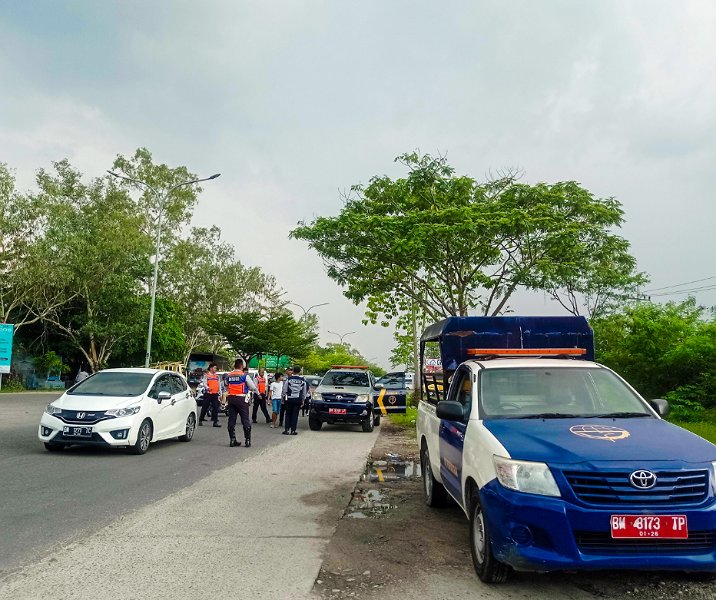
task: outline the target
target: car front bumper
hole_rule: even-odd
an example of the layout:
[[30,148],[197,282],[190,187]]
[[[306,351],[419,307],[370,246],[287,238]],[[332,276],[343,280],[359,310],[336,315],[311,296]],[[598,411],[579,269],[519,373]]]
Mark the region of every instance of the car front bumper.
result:
[[[363,402],[349,403],[332,401],[328,402],[320,400],[312,400],[310,404],[310,410],[309,415],[323,422],[332,423],[340,423],[359,424],[366,420],[372,413],[373,408],[370,402]],[[330,409],[346,412],[341,414],[333,412]]]
[[[710,502],[697,508],[671,505],[649,510],[632,508],[587,508],[568,503],[562,499],[510,491],[493,480],[480,490],[480,497],[492,542],[492,549],[496,558],[519,571],[597,570],[606,569],[667,570],[716,572],[716,500],[711,496]],[[613,514],[687,515],[689,539],[684,541],[659,539],[611,540],[610,518]]]
[[[42,442],[65,445],[93,445],[111,447],[123,447],[130,446],[136,443],[139,426],[142,420],[141,413],[127,417],[113,418],[102,420],[96,423],[67,423],[54,416],[43,413],[38,430],[38,437]],[[79,437],[63,433],[65,427],[92,427],[92,437]]]

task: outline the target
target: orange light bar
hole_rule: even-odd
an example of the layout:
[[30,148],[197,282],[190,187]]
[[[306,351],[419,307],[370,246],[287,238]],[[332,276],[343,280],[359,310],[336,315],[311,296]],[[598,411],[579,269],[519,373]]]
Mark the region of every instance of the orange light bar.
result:
[[369,366],[349,365],[334,365],[330,367],[333,369],[364,369],[368,370],[370,368]]
[[556,355],[582,355],[586,354],[586,349],[582,348],[525,348],[503,349],[475,348],[467,350],[467,354],[473,356],[487,356],[491,355],[510,356],[533,356]]

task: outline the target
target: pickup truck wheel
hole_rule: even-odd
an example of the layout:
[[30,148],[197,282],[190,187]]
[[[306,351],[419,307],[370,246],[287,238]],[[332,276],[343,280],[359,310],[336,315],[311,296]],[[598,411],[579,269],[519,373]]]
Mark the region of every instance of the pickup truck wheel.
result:
[[428,450],[426,446],[421,452],[421,471],[423,481],[425,504],[431,507],[441,507],[445,505],[447,500],[447,493],[443,485],[434,478],[430,461]]
[[309,426],[310,430],[315,431],[319,431],[322,427],[323,423],[319,419],[309,415]]
[[376,427],[380,425],[380,415],[376,415],[373,419],[373,425]]
[[472,500],[470,515],[470,542],[473,565],[478,578],[485,583],[505,583],[511,571],[509,566],[498,561],[492,553],[491,540],[485,516],[480,503],[479,497],[476,493]]
[[370,415],[368,417],[361,422],[361,424],[363,432],[372,432],[374,427],[373,421],[373,417],[374,416]]

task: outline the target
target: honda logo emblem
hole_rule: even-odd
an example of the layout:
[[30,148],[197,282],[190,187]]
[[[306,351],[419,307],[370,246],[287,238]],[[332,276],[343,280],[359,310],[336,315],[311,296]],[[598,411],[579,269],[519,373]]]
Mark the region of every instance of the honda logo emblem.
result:
[[646,470],[638,470],[630,474],[630,482],[635,488],[644,490],[653,488],[657,482],[657,478],[655,474]]
[[76,414],[76,418],[79,419],[84,419],[86,415],[86,413],[84,412],[77,412]]

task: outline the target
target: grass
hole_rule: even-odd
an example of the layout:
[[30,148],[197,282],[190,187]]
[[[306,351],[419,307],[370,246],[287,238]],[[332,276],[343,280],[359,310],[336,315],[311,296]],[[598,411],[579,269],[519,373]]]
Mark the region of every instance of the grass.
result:
[[391,422],[397,426],[402,427],[408,429],[415,429],[415,423],[417,419],[417,407],[407,406],[405,414],[390,414],[390,418]]
[[715,444],[716,444],[716,409],[713,409],[703,412],[704,418],[702,421],[692,423],[673,422],[675,424],[696,434]]

